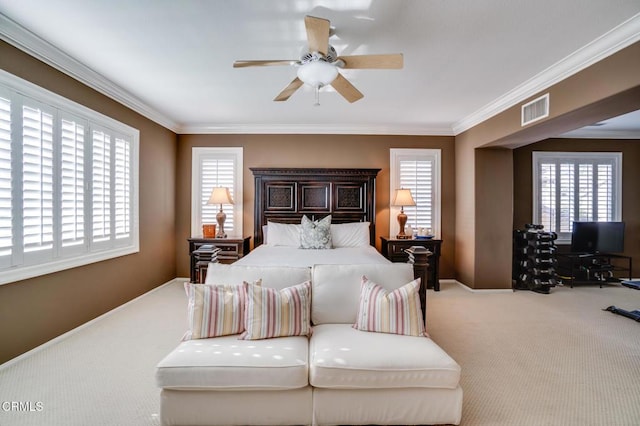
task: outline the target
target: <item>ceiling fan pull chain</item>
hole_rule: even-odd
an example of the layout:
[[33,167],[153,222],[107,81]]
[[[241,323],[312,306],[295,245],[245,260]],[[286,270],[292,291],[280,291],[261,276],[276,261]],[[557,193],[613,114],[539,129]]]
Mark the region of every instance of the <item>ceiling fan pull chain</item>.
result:
[[315,88],[315,101],[314,106],[320,106],[319,97],[320,89],[320,85],[316,85]]

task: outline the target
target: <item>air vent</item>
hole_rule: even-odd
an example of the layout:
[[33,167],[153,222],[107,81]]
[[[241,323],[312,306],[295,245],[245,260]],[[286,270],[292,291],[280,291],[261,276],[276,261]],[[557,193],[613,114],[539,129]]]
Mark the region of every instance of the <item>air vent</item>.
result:
[[549,116],[549,93],[542,96],[523,105],[522,104],[521,119],[521,125],[525,126],[541,119],[545,118]]

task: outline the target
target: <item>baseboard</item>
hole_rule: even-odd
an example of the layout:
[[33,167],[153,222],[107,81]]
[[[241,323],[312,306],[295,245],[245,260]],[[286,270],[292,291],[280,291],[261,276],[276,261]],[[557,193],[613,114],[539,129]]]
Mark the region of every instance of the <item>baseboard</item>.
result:
[[453,283],[458,285],[467,291],[477,293],[513,293],[513,289],[474,289],[469,287],[463,283],[458,281],[454,279],[448,279],[446,280],[440,280],[441,284],[444,282]]
[[109,311],[60,335],[16,357],[11,359],[0,365],[0,371],[9,367],[16,363],[33,355],[68,338],[74,334],[106,318],[138,300],[139,299],[148,295],[176,282],[189,281],[189,278],[176,278],[172,280],[152,289],[133,299]]

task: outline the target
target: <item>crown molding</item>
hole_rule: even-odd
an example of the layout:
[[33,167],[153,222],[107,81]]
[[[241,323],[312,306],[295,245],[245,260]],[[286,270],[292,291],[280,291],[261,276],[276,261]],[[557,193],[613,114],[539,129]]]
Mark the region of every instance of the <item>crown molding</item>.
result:
[[44,40],[4,15],[0,13],[0,39],[23,51],[31,56],[60,71],[129,108],[149,119],[175,132],[179,127],[176,122],[159,112],[111,81]]
[[216,124],[178,123],[168,117],[103,76],[70,56],[0,13],[0,38],[8,43],[116,101],[149,119],[178,134],[314,134],[364,134],[455,136],[475,126],[543,90],[640,40],[640,14],[636,15],[587,45],[477,111],[457,122],[452,127],[400,126],[394,125],[330,126],[314,124],[277,124],[273,125],[253,124]]
[[504,111],[509,108],[567,78],[640,40],[640,13],[639,13],[550,67],[503,95],[484,107],[459,121],[453,125],[453,133],[457,135]]
[[368,125],[352,125],[344,126],[336,125],[330,126],[315,124],[276,124],[272,125],[258,124],[197,124],[193,123],[181,126],[178,130],[177,134],[336,134],[359,135],[409,135],[432,136],[454,136],[451,128],[445,126],[439,127],[385,125],[372,126]]

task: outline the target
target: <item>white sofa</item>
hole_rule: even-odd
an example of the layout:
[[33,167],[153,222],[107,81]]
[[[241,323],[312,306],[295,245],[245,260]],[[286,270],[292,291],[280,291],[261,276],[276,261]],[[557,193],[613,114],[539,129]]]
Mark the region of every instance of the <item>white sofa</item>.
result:
[[299,336],[257,340],[239,340],[237,335],[184,341],[158,364],[156,378],[161,391],[161,425],[246,425],[431,424],[460,424],[462,408],[462,390],[459,384],[461,367],[430,338],[360,331],[352,327],[356,319],[360,290],[360,277],[364,275],[389,290],[402,286],[413,279],[412,265],[397,263],[384,265],[317,265],[312,268],[274,267],[258,267],[212,264],[207,275],[207,283],[230,283],[262,279],[262,285],[279,289],[311,280],[313,333],[310,338]]

